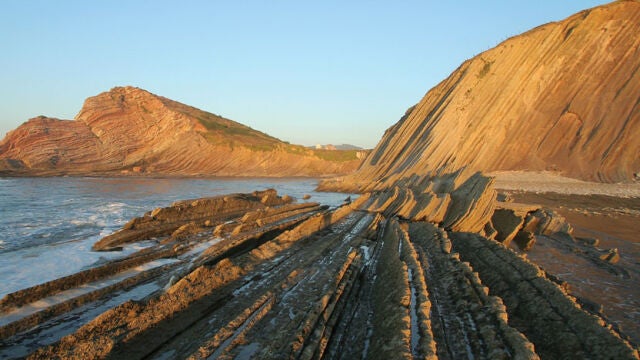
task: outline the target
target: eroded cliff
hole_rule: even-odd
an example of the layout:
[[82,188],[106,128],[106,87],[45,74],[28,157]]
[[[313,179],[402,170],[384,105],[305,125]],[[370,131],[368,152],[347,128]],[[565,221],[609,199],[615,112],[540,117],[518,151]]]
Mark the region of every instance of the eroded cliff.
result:
[[348,173],[356,168],[360,161],[358,151],[317,151],[289,144],[233,121],[150,93],[134,87],[116,87],[109,91],[87,99],[73,122],[41,116],[30,120],[8,134],[0,144],[0,173],[7,174],[53,175],[70,174],[109,174],[136,173],[172,175],[265,176],[316,176]]
[[508,170],[555,171],[570,177],[607,182],[631,180],[640,169],[640,22],[640,1],[619,1],[581,12],[562,21],[544,25],[509,39],[497,46],[465,62],[445,80],[429,91],[419,103],[408,110],[404,117],[389,129],[358,171],[332,187],[361,190],[376,181],[380,187],[392,184],[396,179],[418,174],[449,173],[464,167],[476,171]]

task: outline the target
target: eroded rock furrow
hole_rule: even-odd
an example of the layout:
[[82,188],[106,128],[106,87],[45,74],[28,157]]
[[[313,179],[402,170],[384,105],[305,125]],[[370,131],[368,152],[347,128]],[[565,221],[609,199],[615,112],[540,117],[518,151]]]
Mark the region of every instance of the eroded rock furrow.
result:
[[469,265],[460,261],[457,254],[451,252],[451,242],[444,231],[426,223],[411,223],[409,227],[409,233],[414,243],[421,262],[424,266],[427,285],[430,290],[438,319],[435,323],[439,329],[435,333],[439,358],[485,358],[489,359],[517,357],[522,358],[536,358],[532,344],[521,334],[507,325],[505,309],[500,299],[488,296],[488,292]]
[[399,233],[399,229],[396,222],[387,222],[381,240],[383,242],[380,254],[376,266],[376,277],[374,281],[372,295],[373,315],[371,320],[372,332],[369,340],[370,344],[366,353],[362,353],[364,358],[411,358],[411,323],[409,306],[410,302],[410,291],[407,266],[400,258],[402,244]]
[[[99,286],[103,284],[88,284],[85,291],[74,289],[51,296],[21,307],[0,316],[0,339],[6,339],[18,333],[29,329],[41,324],[46,321],[55,321],[55,317],[63,314],[89,303],[108,296],[117,291],[126,291],[147,281],[155,280],[164,273],[172,271],[176,266],[177,262],[171,262],[167,264],[154,267],[148,270],[138,272],[131,275],[127,274],[123,275],[123,280],[104,281],[111,285]],[[96,287],[96,290],[88,291]]]
[[338,303],[353,285],[354,278],[359,272],[361,257],[358,244],[363,240],[358,236],[360,232],[366,230],[371,218],[355,213],[347,216],[343,222],[338,222],[329,233],[322,235],[306,244],[304,249],[286,263],[299,266],[305,269],[296,284],[279,297],[271,312],[264,318],[262,322],[247,334],[245,346],[239,347],[233,354],[243,352],[247,344],[261,344],[256,350],[256,356],[269,358],[274,356],[295,357],[311,357],[324,346],[324,339],[328,336],[327,325]]
[[103,238],[94,244],[93,250],[102,251],[116,249],[123,244],[140,240],[170,235],[184,225],[191,223],[195,226],[210,226],[228,221],[234,218],[241,217],[251,210],[263,209],[269,206],[283,205],[292,201],[289,197],[279,197],[275,191],[270,189],[263,191],[256,191],[250,194],[235,194],[190,200],[179,201],[166,208],[158,208],[130,221],[119,231]]
[[[296,252],[304,249],[298,242],[306,243],[322,236],[314,234],[332,229],[338,229],[342,226],[340,222],[347,215],[346,222],[358,220],[349,214],[353,211],[349,207],[329,213],[321,211],[315,206],[299,206],[286,211],[264,212],[266,226],[256,228],[248,223],[249,234],[244,234],[240,230],[230,237],[243,240],[238,242],[217,241],[210,249],[191,265],[193,270],[177,282],[165,293],[142,302],[128,302],[106,312],[98,318],[80,329],[73,336],[64,338],[57,344],[34,353],[34,357],[46,357],[52,353],[65,353],[70,356],[115,357],[142,358],[152,353],[166,353],[171,350],[167,344],[176,342],[205,319],[209,320],[218,309],[225,308],[235,297],[236,290],[260,277],[269,278],[268,273],[263,273],[272,259],[276,265],[271,268],[291,268],[290,262]],[[268,289],[277,285],[278,277],[259,286],[251,286],[257,289]],[[317,259],[319,253],[314,256],[307,253],[299,255],[296,259]],[[203,340],[191,342],[190,348],[197,349]],[[326,249],[336,243],[328,241],[322,245]],[[318,251],[316,247],[311,246],[309,251]],[[218,254],[214,257],[206,256],[212,253]],[[238,313],[251,306],[244,306]],[[288,274],[291,269],[279,273]],[[187,235],[182,241],[189,240]]]
[[582,310],[572,297],[568,296],[566,291],[548,278],[542,269],[522,258],[498,243],[474,234],[464,233],[451,233],[455,250],[459,251],[463,259],[469,261],[478,272],[480,277],[491,289],[491,293],[503,299],[507,309],[510,324],[520,330],[535,344],[537,352],[544,358],[589,358],[594,359],[603,358],[630,359],[637,358],[637,352],[600,318]]
[[373,301],[373,285],[377,277],[376,268],[380,257],[384,231],[386,222],[382,216],[376,215],[371,225],[363,235],[364,241],[361,246],[364,263],[363,268],[351,291],[344,301],[344,308],[336,317],[337,322],[331,337],[328,341],[326,350],[323,355],[327,359],[354,359],[365,358],[369,352],[373,330],[373,316],[374,312]]
[[[187,359],[202,359],[213,358],[218,360],[228,348],[236,345],[241,341],[245,333],[271,309],[275,301],[275,296],[271,293],[267,293],[258,299],[251,307],[246,309],[239,315],[232,320],[224,327],[216,331],[211,338],[198,348],[197,352],[190,355]],[[159,357],[167,358],[177,353],[175,349],[170,351],[158,354]]]
[[[567,292],[549,279],[553,278],[506,247],[506,239],[514,233],[548,231],[558,233],[567,225],[550,213],[534,224],[526,218],[539,210],[530,206],[496,204],[490,181],[477,174],[456,174],[430,178],[416,177],[400,186],[363,195],[351,203],[332,210],[315,204],[291,204],[267,190],[267,207],[264,196],[234,195],[249,210],[223,223],[201,223],[204,202],[192,201],[175,203],[182,210],[164,209],[156,213],[178,214],[183,224],[143,253],[156,255],[170,249],[172,266],[158,267],[102,287],[99,291],[71,298],[68,304],[53,306],[20,322],[8,323],[14,334],[9,341],[0,344],[9,348],[7,359],[28,355],[33,359],[50,358],[205,359],[259,358],[320,359],[522,359],[583,357],[588,358],[637,358],[637,350],[617,334],[604,319],[584,312]],[[24,330],[33,325],[42,325],[44,335],[77,313],[78,319],[54,339],[30,341],[28,336],[38,337],[41,330]],[[142,297],[126,301],[136,288],[151,286]],[[501,233],[501,242],[484,237]],[[140,265],[149,267],[155,259]],[[52,314],[45,323],[43,314]],[[139,253],[130,259],[143,259]],[[159,222],[151,217],[143,221]]]
[[[323,236],[323,232],[318,234],[308,233],[301,239],[285,250],[271,257],[265,257],[264,249],[257,249],[252,253],[246,255],[246,259],[253,259],[261,262],[251,271],[244,276],[243,283],[235,288],[232,301],[227,302],[209,316],[202,318],[197,324],[193,324],[187,331],[163,345],[156,353],[165,354],[174,352],[178,354],[200,352],[199,343],[196,339],[204,333],[210,333],[215,334],[217,328],[225,328],[229,321],[229,317],[246,307],[252,307],[251,302],[266,291],[274,292],[276,309],[267,313],[268,317],[273,318],[272,312],[278,312],[281,307],[280,303],[290,298],[292,291],[297,291],[303,282],[309,281],[313,284],[326,265],[322,264],[324,258],[323,253],[329,251],[339,238],[330,231]],[[348,223],[356,221],[359,217],[348,216],[344,221]],[[228,346],[226,353],[232,351],[236,346]],[[236,258],[237,263],[241,264],[242,258]],[[336,226],[345,226],[339,222]],[[274,316],[281,321],[281,317]],[[305,300],[299,300],[301,304]],[[288,320],[288,310],[286,314]]]
[[[163,281],[171,283],[189,273],[194,266],[175,266],[184,263],[188,263],[207,246],[221,242],[206,234],[208,227],[198,227],[182,226],[157,246],[143,250],[130,256],[41,285],[9,295],[4,299],[5,309],[11,305],[15,310],[7,311],[0,318],[5,323],[1,328],[2,337],[6,338],[49,320],[53,325],[57,321],[55,317],[59,315],[64,319],[64,314],[86,303],[98,300],[102,297],[110,297],[113,292],[127,290],[145,280],[154,280],[165,277],[164,272],[172,274]],[[253,201],[259,204],[285,204],[263,208],[245,228],[252,231],[243,235],[241,231],[236,232],[245,240],[255,238],[272,238],[314,214],[321,209],[315,204],[286,205],[287,201],[278,200],[274,192],[266,191],[260,193],[256,192],[245,197],[238,195],[214,198],[229,204],[231,199],[241,198],[242,202]],[[208,211],[201,208],[202,201],[191,201],[186,209],[182,201],[174,205],[183,208],[178,212],[183,220],[194,218],[189,212],[202,213]],[[177,257],[169,267],[152,265],[162,257]],[[169,207],[156,212],[169,221],[175,221],[166,213],[177,213]],[[255,242],[251,245],[236,252],[249,251],[253,247],[258,246],[261,242]],[[255,226],[256,221],[267,226],[262,228]],[[27,301],[39,301],[28,306]],[[98,288],[88,293],[85,289]],[[83,324],[78,319],[76,328]],[[142,270],[127,270],[135,267]],[[8,339],[8,344],[15,342]],[[138,276],[136,271],[142,271]]]
[[142,250],[123,259],[116,260],[104,265],[96,267],[67,276],[9,294],[4,297],[0,302],[0,312],[7,312],[13,308],[17,308],[27,304],[69,289],[110,276],[145,263],[158,259],[166,257],[171,257],[176,255],[172,249],[157,249],[155,250]]
[[23,358],[41,347],[53,344],[58,341],[64,336],[71,334],[100,314],[129,300],[140,300],[162,290],[162,285],[168,281],[167,273],[171,273],[174,263],[163,267],[156,268],[110,286],[95,291],[84,296],[74,298],[50,307],[11,323],[2,329],[7,338],[0,340],[0,359],[10,359]]
[[413,358],[436,359],[436,345],[431,324],[431,315],[432,305],[430,299],[425,277],[425,271],[420,261],[413,242],[410,241],[410,237],[407,231],[409,227],[405,224],[401,228],[401,238],[403,251],[401,255],[408,268],[408,277],[411,289],[411,302],[410,306],[411,320],[411,345]]

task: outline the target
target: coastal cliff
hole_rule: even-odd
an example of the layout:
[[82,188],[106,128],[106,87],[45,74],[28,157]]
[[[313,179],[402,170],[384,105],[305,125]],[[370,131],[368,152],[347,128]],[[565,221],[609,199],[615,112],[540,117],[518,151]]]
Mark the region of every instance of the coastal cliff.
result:
[[323,184],[324,189],[361,190],[374,187],[388,187],[397,180],[416,174],[449,173],[464,167],[473,171],[518,170],[555,172],[565,176],[586,180],[608,182],[631,181],[640,170],[640,23],[640,1],[618,1],[613,3],[581,12],[561,21],[544,25],[509,39],[465,62],[446,79],[428,92],[419,103],[409,109],[399,122],[389,128],[357,172],[337,182]]
[[135,87],[118,87],[87,99],[74,121],[62,120],[42,116],[31,119],[10,133],[0,143],[0,173],[7,175],[75,175],[126,174],[246,176],[318,176],[344,174],[353,171],[360,163],[363,152],[315,150],[289,144],[233,121],[153,94]]
[[[134,244],[136,251],[100,261],[75,273],[5,295],[0,301],[0,346],[8,358],[183,359],[604,359],[639,359],[640,317],[638,310],[640,263],[637,252],[622,253],[610,240],[580,236],[561,214],[540,205],[514,202],[510,194],[496,191],[494,180],[478,170],[560,170],[566,175],[604,181],[629,180],[638,168],[638,58],[640,2],[624,1],[585,11],[562,22],[539,27],[469,61],[429,93],[385,134],[379,145],[355,174],[323,183],[324,188],[360,191],[336,207],[297,201],[272,189],[179,201],[162,208],[150,209],[94,243],[93,251],[116,252]],[[281,148],[277,140],[221,118],[156,97],[167,110],[151,126],[144,116],[127,119],[134,124],[123,125],[121,113],[154,112],[145,101],[126,102],[128,87],[103,94],[112,100],[89,99],[71,128],[54,119],[36,119],[10,136],[30,138],[40,148],[62,149],[58,158],[5,158],[3,165],[12,167],[91,162],[79,145],[99,149],[99,159],[114,159],[104,169],[123,163],[143,167],[139,171],[177,171],[171,161],[183,161],[183,169],[204,169],[207,155],[184,155],[189,149],[174,145],[185,141],[200,146],[240,147]],[[51,134],[65,141],[65,149],[51,145]],[[0,153],[18,152],[5,141]],[[629,211],[607,205],[606,214]],[[566,196],[561,204],[571,207],[572,196]],[[581,292],[579,279],[590,285]],[[168,133],[176,139],[160,141]]]

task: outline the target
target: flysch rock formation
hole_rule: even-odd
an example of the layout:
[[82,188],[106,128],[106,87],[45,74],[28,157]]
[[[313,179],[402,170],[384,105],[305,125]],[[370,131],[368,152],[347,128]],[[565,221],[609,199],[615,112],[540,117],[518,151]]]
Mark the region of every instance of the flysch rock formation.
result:
[[[493,180],[452,155],[441,162],[426,162],[415,148],[438,150],[429,134],[442,130],[436,122],[419,123],[419,104],[402,122],[392,128],[356,176],[327,183],[333,188],[360,190],[361,196],[334,209],[311,203],[298,203],[272,190],[182,201],[131,220],[119,231],[95,242],[96,251],[115,251],[131,243],[148,244],[142,251],[114,260],[101,262],[76,274],[7,295],[0,302],[0,353],[3,358],[47,359],[52,358],[273,359],[639,359],[639,336],[631,337],[592,302],[572,295],[570,285],[527,259],[526,252],[543,239],[546,250],[567,249],[587,264],[632,284],[621,289],[627,297],[634,294],[633,277],[640,273],[619,265],[620,257],[614,249],[599,249],[596,242],[573,238],[571,226],[559,215],[537,205],[511,203],[494,191]],[[594,19],[617,19],[622,8],[637,19],[637,1],[610,4],[572,17],[575,27],[561,32],[565,42],[580,35],[592,39],[581,26]],[[605,180],[627,174],[601,165],[592,175]],[[540,32],[556,33],[558,22],[523,35],[523,41]],[[639,320],[630,322],[638,327],[640,320],[631,310],[617,314]],[[607,28],[639,26],[615,20]],[[428,118],[440,118],[446,106],[438,106]],[[471,143],[476,153],[481,154],[482,143]],[[538,53],[537,43],[522,58]],[[615,134],[624,140],[628,129]],[[614,98],[625,95],[626,84]],[[551,36],[547,51],[555,50]],[[492,76],[491,65],[483,76]],[[436,102],[446,103],[449,94]]]
[[117,87],[87,99],[74,121],[62,120],[40,116],[30,120],[8,134],[0,144],[0,175],[176,175],[195,176],[319,176],[345,174],[354,170],[360,162],[365,151],[333,151],[315,150],[289,144],[230,120],[150,93],[135,87]]
[[[177,202],[170,207],[153,210],[131,221],[119,231],[97,242],[95,248],[106,252],[132,242],[152,242],[151,246],[123,258],[100,263],[76,274],[7,295],[0,302],[0,351],[2,359],[97,358],[228,359],[233,358],[364,359],[543,359],[577,358],[594,359],[638,359],[638,352],[624,334],[610,324],[601,313],[586,311],[559,280],[484,233],[489,224],[501,228],[494,216],[503,206],[496,201],[491,179],[478,174],[467,177],[460,174],[421,180],[412,185],[362,194],[353,201],[332,209],[313,203],[296,203],[272,190]],[[552,215],[533,215],[540,210],[532,207],[514,212],[525,219],[519,225],[531,230],[565,234],[570,228]]]
[[617,1],[612,3],[581,12],[561,21],[544,25],[509,39],[465,62],[446,79],[428,92],[419,103],[409,109],[399,122],[389,128],[357,172],[336,181],[323,184],[323,188],[361,191],[392,185],[399,178],[409,177],[414,174],[451,173],[464,166],[473,171],[517,170],[550,171],[578,179],[607,182],[632,181],[640,172],[640,1]]

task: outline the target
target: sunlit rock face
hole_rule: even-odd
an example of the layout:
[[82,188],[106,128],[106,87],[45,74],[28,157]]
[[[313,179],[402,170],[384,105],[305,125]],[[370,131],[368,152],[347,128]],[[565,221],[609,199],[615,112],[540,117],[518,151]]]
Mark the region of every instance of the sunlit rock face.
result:
[[[132,219],[122,229],[95,242],[94,250],[117,251],[120,246],[143,241],[151,245],[125,257],[100,263],[76,273],[6,295],[0,302],[0,338],[8,358],[48,359],[53,358],[212,358],[437,359],[526,359],[551,358],[638,359],[637,350],[596,310],[582,307],[585,302],[568,294],[568,285],[499,242],[485,237],[486,225],[492,223],[501,231],[506,227],[496,213],[507,209],[520,220],[517,228],[549,233],[558,243],[552,248],[569,247],[589,260],[588,268],[597,268],[629,278],[624,269],[598,257],[601,250],[572,238],[565,223],[553,213],[542,214],[538,207],[519,204],[495,204],[491,179],[477,174],[468,178],[424,179],[420,184],[367,193],[334,209],[314,203],[296,203],[272,190],[180,201]],[[48,329],[64,326],[66,331],[48,333]]]
[[640,3],[636,1],[618,1],[610,4],[581,12],[562,21],[544,25],[509,39],[497,46],[465,62],[446,79],[429,91],[419,103],[410,109],[400,121],[389,128],[357,173],[344,179],[343,186],[363,187],[375,181],[390,185],[398,178],[441,171],[451,172],[463,167],[476,171],[507,170],[556,171],[570,177],[607,182],[630,181],[640,170],[640,21]]
[[135,87],[118,87],[87,99],[74,121],[65,121],[42,116],[30,120],[8,134],[0,144],[0,172],[7,174],[20,174],[45,175],[106,173],[133,174],[218,175],[223,176],[314,176],[343,174],[354,170],[361,161],[355,151],[343,152],[339,151],[319,153],[313,150],[289,144],[233,121],[150,93]]
[[[440,359],[639,359],[637,346],[603,314],[600,302],[613,301],[608,297],[590,299],[574,296],[568,283],[529,260],[522,252],[539,250],[553,257],[553,262],[568,262],[586,281],[603,284],[608,293],[619,284],[617,309],[626,319],[637,315],[627,310],[635,297],[638,262],[629,263],[616,249],[598,248],[596,240],[573,237],[573,227],[559,214],[537,205],[521,204],[494,190],[494,180],[475,169],[490,164],[524,164],[570,156],[579,164],[596,152],[574,150],[598,144],[609,123],[583,121],[576,141],[567,146],[555,130],[570,134],[563,122],[599,112],[578,100],[584,87],[595,93],[608,84],[575,86],[573,98],[551,123],[532,123],[530,132],[518,121],[475,119],[465,106],[453,111],[471,80],[475,81],[467,97],[477,96],[503,110],[470,99],[467,106],[477,112],[508,117],[512,107],[526,108],[525,104],[553,108],[554,101],[541,94],[527,99],[528,78],[521,71],[541,68],[542,53],[569,46],[574,37],[584,36],[585,50],[573,45],[574,56],[588,63],[603,52],[589,52],[591,35],[580,35],[603,26],[637,28],[638,2],[619,2],[571,17],[567,22],[544,26],[505,43],[521,43],[520,60],[499,68],[521,78],[514,83],[490,70],[499,63],[494,49],[465,64],[389,130],[374,153],[356,175],[323,183],[324,188],[361,190],[362,195],[333,209],[316,203],[298,203],[271,190],[182,201],[150,211],[129,221],[122,229],[95,242],[93,250],[116,251],[125,244],[144,242],[150,245],[129,256],[101,263],[72,275],[11,293],[0,299],[0,337],[9,356],[35,359],[64,358],[151,358]],[[602,180],[626,178],[625,167],[606,167],[610,152],[603,151],[591,175]],[[486,94],[492,87],[484,83],[493,76],[513,97],[509,106]],[[608,144],[624,143],[628,131],[620,127]],[[79,117],[98,134],[91,113],[82,111]],[[539,130],[538,148],[525,141]],[[629,84],[616,87],[617,97],[625,95]],[[47,337],[48,329],[64,325],[64,330]],[[131,136],[156,141],[143,131]],[[18,168],[30,164],[6,161],[7,166]],[[543,119],[529,109],[528,121]],[[576,77],[570,60],[561,64]],[[621,41],[631,41],[637,53],[637,40],[621,36]],[[105,107],[100,115],[121,111]],[[46,308],[37,312],[32,305],[40,303]],[[637,340],[637,321],[630,323]],[[611,19],[636,19],[622,24]],[[140,149],[131,146],[127,153],[136,154]],[[556,83],[564,76],[558,69]]]

